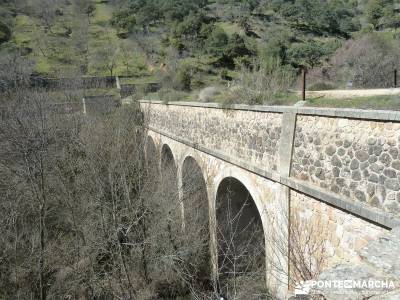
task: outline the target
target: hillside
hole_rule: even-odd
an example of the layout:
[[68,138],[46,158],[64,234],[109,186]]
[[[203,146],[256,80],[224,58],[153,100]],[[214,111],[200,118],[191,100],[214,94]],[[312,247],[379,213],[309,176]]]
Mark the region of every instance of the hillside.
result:
[[1,5],[1,12],[7,24],[12,30],[11,40],[1,45],[2,53],[18,50],[21,54],[35,62],[35,71],[40,74],[51,77],[57,77],[68,76],[73,74],[96,75],[132,74],[147,75],[145,57],[135,50],[136,45],[131,39],[123,40],[117,37],[117,30],[109,25],[113,11],[113,7],[104,1],[95,1],[85,3],[81,1],[40,1],[28,0],[17,3],[7,2]]
[[[396,32],[400,24],[400,4],[398,0],[326,0],[322,1],[300,0],[291,1],[275,0],[178,0],[94,0],[21,0],[17,1],[1,0],[0,49],[2,57],[7,53],[17,53],[34,63],[34,73],[50,77],[62,77],[80,75],[109,75],[130,76],[126,83],[160,81],[164,87],[160,94],[147,96],[168,99],[220,100],[225,102],[268,103],[278,104],[288,97],[289,90],[298,89],[298,77],[303,68],[308,68],[308,87],[313,90],[352,87],[363,88],[393,87],[393,70],[399,68],[400,35]],[[215,92],[202,98],[199,94],[201,90],[210,86],[218,87]],[[239,94],[226,88],[234,85],[248,88]]]

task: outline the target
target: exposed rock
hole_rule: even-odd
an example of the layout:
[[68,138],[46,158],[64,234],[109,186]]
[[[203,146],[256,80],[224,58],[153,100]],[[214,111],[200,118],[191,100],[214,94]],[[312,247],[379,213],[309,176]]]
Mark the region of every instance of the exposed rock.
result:
[[345,179],[343,178],[336,178],[336,184],[341,187],[345,186]]
[[384,168],[383,166],[376,163],[374,163],[370,165],[370,169],[374,172],[376,173],[380,173]]
[[400,186],[399,182],[396,177],[396,179],[389,179],[385,180],[385,186],[386,188],[391,190],[396,191],[400,190]]
[[400,278],[400,261],[398,258],[400,251],[400,228],[398,227],[389,232],[370,243],[360,251],[360,255],[363,260],[381,272],[389,274],[396,277],[396,278]]
[[387,141],[388,145],[393,147],[396,146],[397,143],[395,139],[391,138],[390,137]]
[[325,180],[325,174],[322,168],[317,168],[315,172],[315,176],[319,179],[321,180]]
[[397,159],[399,154],[399,150],[396,148],[390,148],[389,151],[389,153],[393,159]]
[[345,139],[344,142],[343,146],[346,148],[349,148],[350,147],[352,143],[349,139]]
[[335,143],[337,147],[341,147],[343,145],[343,141],[339,140],[338,139]]
[[378,157],[374,155],[371,155],[369,158],[368,162],[371,163],[375,163],[378,159]]
[[398,170],[400,170],[400,160],[396,160],[394,161],[393,161],[391,166],[395,169]]
[[375,186],[374,184],[370,184],[370,182],[367,186],[367,193],[371,198],[375,193]]
[[340,190],[339,186],[335,185],[332,185],[331,187],[331,191],[335,193],[339,193],[340,191]]
[[386,166],[390,166],[390,164],[392,160],[392,159],[389,154],[385,153],[384,153],[379,157],[379,161],[380,161]]
[[382,150],[382,146],[377,145],[373,147],[373,154],[374,154],[378,156],[381,154],[383,149]]
[[359,165],[359,161],[357,159],[353,159],[350,164],[350,169],[353,170],[358,169]]
[[343,187],[342,193],[344,196],[349,197],[351,196],[351,194],[349,190],[344,188]]
[[316,137],[314,140],[314,144],[317,145],[321,145],[321,141],[320,137]]
[[359,190],[356,190],[355,193],[356,200],[357,199],[360,201],[365,202],[366,200],[366,198],[365,193]]
[[369,145],[375,145],[377,140],[375,137],[369,137],[367,141]]
[[364,161],[366,162],[362,162],[360,165],[360,169],[363,170],[369,167],[369,165],[368,161]]
[[378,183],[379,179],[378,175],[374,173],[373,173],[369,176],[368,180],[371,182]]
[[362,150],[357,150],[359,151],[356,151],[355,155],[357,159],[361,162],[363,162],[367,160],[368,160],[369,156],[369,155],[366,151]]
[[[351,264],[346,264],[338,265],[321,273],[318,277],[311,281],[307,282],[303,285],[311,290],[308,294],[323,295],[325,300],[360,300],[364,299],[377,300],[387,299],[394,300],[400,299],[400,290],[398,285],[398,281],[400,277],[400,261],[398,258],[400,251],[400,228],[395,228],[370,243],[359,251],[361,262],[355,265]],[[322,282],[327,283],[335,281],[358,283],[346,286],[337,284],[331,286],[320,284]],[[377,285],[372,288],[368,288],[368,282],[372,280],[375,282],[385,283],[385,285]]]
[[385,169],[383,172],[384,175],[390,178],[396,178],[396,171],[393,169]]
[[332,145],[330,145],[325,149],[325,153],[329,156],[331,156],[336,153],[336,146]]
[[331,162],[333,166],[340,167],[338,168],[342,167],[342,163],[340,159],[339,159],[337,155],[334,155],[332,158]]
[[335,177],[339,177],[340,173],[340,169],[338,167],[334,167],[332,170],[333,176]]
[[343,148],[339,148],[337,152],[339,156],[344,156],[346,154],[346,150]]
[[356,181],[360,181],[361,179],[361,175],[360,171],[356,170],[354,171],[352,171],[352,173],[351,178]]
[[380,206],[380,202],[378,197],[377,196],[373,196],[369,201],[369,205],[370,204],[375,207],[379,207]]

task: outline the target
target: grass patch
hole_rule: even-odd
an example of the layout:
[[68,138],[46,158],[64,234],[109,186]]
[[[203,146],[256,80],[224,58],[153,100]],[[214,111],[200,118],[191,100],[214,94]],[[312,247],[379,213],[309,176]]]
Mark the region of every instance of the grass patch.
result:
[[229,22],[217,22],[216,24],[220,26],[228,35],[232,35],[235,33],[237,33],[241,35],[244,35],[244,31],[238,24]]
[[42,74],[50,74],[52,69],[52,65],[48,59],[43,56],[38,56],[36,59],[36,71]]
[[113,10],[112,9],[110,6],[104,3],[96,3],[95,5],[96,9],[95,10],[94,15],[91,19],[91,22],[99,25],[104,26],[108,25],[111,19]]
[[123,84],[144,84],[157,82],[157,78],[153,75],[149,75],[151,76],[136,77],[120,78],[120,83]]
[[23,15],[17,15],[14,20],[14,24],[13,35],[14,40],[17,45],[26,46],[24,47],[29,46],[34,37],[34,33],[35,31],[34,29],[36,25],[33,19],[32,20],[29,16]]
[[383,96],[363,97],[338,99],[322,98],[311,99],[307,100],[307,106],[314,107],[320,107],[343,108],[355,108],[359,109],[380,110],[400,110],[400,96],[396,95],[397,96]]

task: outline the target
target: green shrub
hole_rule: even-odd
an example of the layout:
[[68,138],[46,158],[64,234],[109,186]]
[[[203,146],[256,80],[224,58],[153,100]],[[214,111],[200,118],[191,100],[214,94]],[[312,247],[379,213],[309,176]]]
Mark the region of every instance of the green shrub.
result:
[[228,36],[224,30],[223,29],[219,27],[215,27],[207,39],[206,43],[207,49],[206,49],[208,53],[215,55],[222,55],[228,42]]
[[0,21],[0,44],[1,44],[10,40],[11,36],[11,30],[5,24]]
[[184,91],[190,91],[191,87],[192,79],[192,71],[190,67],[185,65],[180,68],[179,69],[173,81],[173,88]]
[[134,15],[128,11],[124,10],[120,10],[113,13],[112,17],[110,22],[112,26],[116,27],[123,30],[132,31],[134,28],[136,24],[136,19]]
[[226,69],[222,69],[220,73],[220,75],[221,79],[225,80],[229,80],[227,79],[230,78],[228,74],[228,70]]

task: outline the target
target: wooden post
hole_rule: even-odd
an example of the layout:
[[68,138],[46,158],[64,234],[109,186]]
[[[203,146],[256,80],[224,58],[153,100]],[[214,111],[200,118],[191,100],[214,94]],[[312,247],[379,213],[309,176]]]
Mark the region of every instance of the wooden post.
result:
[[306,67],[303,67],[302,72],[302,100],[305,101],[306,99],[306,75],[307,71]]

